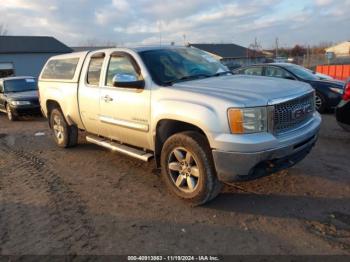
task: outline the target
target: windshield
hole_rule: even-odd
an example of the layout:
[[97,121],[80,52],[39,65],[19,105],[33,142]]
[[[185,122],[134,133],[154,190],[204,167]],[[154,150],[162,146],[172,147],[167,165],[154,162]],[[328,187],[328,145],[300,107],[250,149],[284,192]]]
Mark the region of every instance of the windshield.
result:
[[298,77],[304,80],[319,80],[319,78],[311,71],[303,67],[296,65],[287,65],[286,68]]
[[180,81],[192,80],[205,77],[218,76],[222,74],[228,73],[228,68],[222,64],[211,55],[209,53],[193,48],[177,48],[172,49],[164,49],[144,51],[140,52],[140,56],[148,69],[154,82],[160,85],[170,85],[173,83]]
[[8,80],[4,81],[4,86],[5,92],[22,92],[26,91],[37,90],[37,84],[35,80],[36,79],[29,78],[27,79],[22,79]]

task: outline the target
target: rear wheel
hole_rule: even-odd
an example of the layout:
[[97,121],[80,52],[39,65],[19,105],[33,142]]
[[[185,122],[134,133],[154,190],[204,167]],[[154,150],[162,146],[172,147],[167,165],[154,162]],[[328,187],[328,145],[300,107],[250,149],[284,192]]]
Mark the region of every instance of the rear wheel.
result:
[[321,93],[317,92],[316,91],[315,102],[316,110],[321,113],[324,113],[326,110],[326,101],[324,97]]
[[9,104],[6,105],[7,116],[10,121],[15,121],[17,120],[17,116],[13,114],[13,113]]
[[183,132],[172,136],[166,141],[163,147],[161,155],[162,176],[171,192],[194,205],[201,205],[215,198],[221,191],[222,185],[217,178],[211,153],[210,148],[204,136],[196,132]]
[[53,109],[50,115],[50,125],[53,131],[54,138],[56,143],[59,147],[67,148],[68,147],[72,147],[76,145],[78,140],[78,130],[76,126],[69,126],[64,117],[62,113],[59,109]]

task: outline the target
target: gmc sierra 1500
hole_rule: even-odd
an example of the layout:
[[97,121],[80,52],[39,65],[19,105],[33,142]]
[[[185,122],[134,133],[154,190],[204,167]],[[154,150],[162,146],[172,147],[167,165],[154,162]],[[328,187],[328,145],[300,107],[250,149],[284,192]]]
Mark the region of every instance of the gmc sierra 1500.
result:
[[173,193],[195,205],[202,204],[214,198],[220,191],[222,183],[231,183],[235,181],[253,179],[294,165],[308,154],[316,141],[322,117],[315,111],[314,90],[307,84],[295,81],[252,76],[234,76],[219,62],[206,52],[190,47],[145,47],[141,48],[120,48],[74,53],[52,57],[46,64],[40,76],[39,83],[40,102],[43,113],[49,120],[57,144],[63,148],[77,145],[78,129],[87,131],[86,141],[147,161],[153,158],[162,170],[162,176],[166,184]]

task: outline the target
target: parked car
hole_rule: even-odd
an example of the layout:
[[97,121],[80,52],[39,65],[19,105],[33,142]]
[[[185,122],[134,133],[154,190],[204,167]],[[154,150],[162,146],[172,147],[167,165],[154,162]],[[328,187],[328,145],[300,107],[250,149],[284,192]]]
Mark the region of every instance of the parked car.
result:
[[9,77],[5,78],[0,78],[0,111],[6,113],[10,121],[14,121],[18,119],[18,117],[23,115],[40,114],[40,106],[38,96],[38,91],[37,82],[35,78],[31,77]]
[[325,74],[320,73],[311,71],[321,80],[334,80],[334,78]]
[[243,74],[265,76],[270,77],[281,78],[300,81],[310,84],[316,91],[316,108],[320,113],[324,113],[326,110],[335,108],[339,103],[341,99],[343,92],[344,82],[335,80],[325,80],[316,75],[310,70],[300,66],[294,64],[286,63],[272,63],[268,64],[254,65],[238,69],[234,71],[233,70],[234,74]]
[[334,80],[334,78],[328,75],[324,74],[311,70],[307,68],[304,68],[307,70],[318,77],[320,80]]
[[220,191],[222,184],[242,180],[254,179],[291,166],[302,160],[310,151],[317,139],[321,121],[320,115],[315,111],[314,98],[314,90],[308,85],[302,82],[232,75],[225,66],[199,49],[188,47],[148,47],[146,48],[119,48],[67,54],[50,58],[43,69],[39,79],[40,101],[43,113],[48,119],[57,145],[61,147],[69,147],[77,145],[79,129],[87,131],[87,141],[141,160],[148,161],[153,158],[162,171],[162,176],[167,186],[173,193],[195,205],[202,204],[214,198]]
[[350,131],[350,78],[349,78],[345,85],[343,97],[336,109],[336,118],[339,125],[343,127],[345,130]]
[[286,57],[278,57],[274,59],[273,59],[275,63],[284,63],[288,62],[288,58]]

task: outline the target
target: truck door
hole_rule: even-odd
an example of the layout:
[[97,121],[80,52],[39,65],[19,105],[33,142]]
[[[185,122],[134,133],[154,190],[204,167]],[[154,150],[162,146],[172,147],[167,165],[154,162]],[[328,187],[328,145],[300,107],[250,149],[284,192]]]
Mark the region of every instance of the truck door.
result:
[[114,52],[110,54],[108,65],[106,69],[104,84],[101,89],[101,95],[100,120],[110,125],[111,137],[125,143],[147,149],[151,148],[151,140],[149,135],[150,127],[150,99],[151,91],[147,86],[144,88],[125,87],[119,86],[117,87],[113,86],[113,78],[120,76],[136,80],[143,80],[141,69],[131,54],[124,52]]
[[83,67],[79,85],[79,104],[82,121],[87,131],[94,134],[101,135],[105,135],[101,128],[99,119],[100,101],[100,87],[101,73],[105,57],[105,53],[101,52],[94,53],[87,55],[86,62]]

